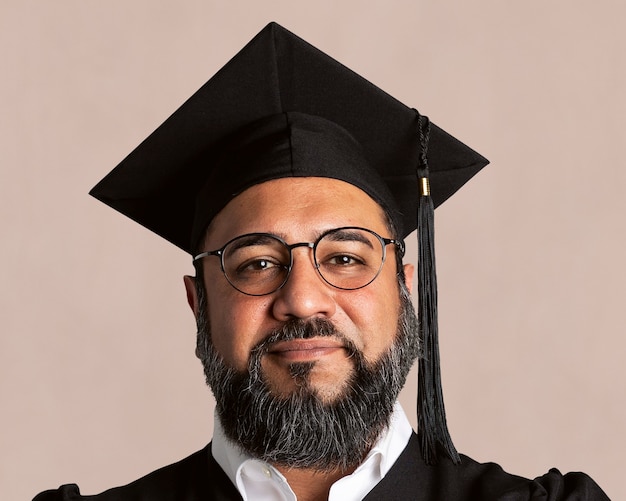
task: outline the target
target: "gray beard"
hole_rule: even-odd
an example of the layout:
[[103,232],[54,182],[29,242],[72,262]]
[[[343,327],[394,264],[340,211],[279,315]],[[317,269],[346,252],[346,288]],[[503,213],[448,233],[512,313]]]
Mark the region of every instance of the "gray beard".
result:
[[[401,306],[396,337],[391,347],[376,361],[368,363],[361,351],[327,319],[315,319],[308,321],[294,320],[271,332],[252,350],[247,371],[240,372],[227,365],[221,355],[217,353],[211,341],[211,332],[206,309],[206,294],[202,284],[198,285],[199,312],[197,318],[198,332],[196,353],[203,365],[207,383],[215,396],[217,413],[227,438],[251,456],[276,465],[294,468],[308,468],[320,471],[346,471],[359,465],[381,434],[388,426],[395,402],[419,351],[417,318],[407,288],[401,282],[400,287]],[[269,346],[279,341],[315,337],[332,336],[342,341],[355,367],[343,393],[329,402],[323,402],[310,384],[309,373],[315,362],[291,364],[290,372],[296,383],[296,389],[287,396],[274,395],[263,375],[261,361]]]

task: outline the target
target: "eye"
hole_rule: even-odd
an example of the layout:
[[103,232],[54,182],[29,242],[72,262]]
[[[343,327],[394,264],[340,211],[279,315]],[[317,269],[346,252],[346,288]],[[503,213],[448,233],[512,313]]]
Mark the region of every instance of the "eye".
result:
[[339,267],[352,267],[366,265],[363,259],[357,256],[344,253],[326,257],[321,265]]
[[271,271],[279,271],[285,267],[282,263],[277,260],[269,258],[260,258],[251,259],[238,265],[236,269],[237,274],[241,275]]

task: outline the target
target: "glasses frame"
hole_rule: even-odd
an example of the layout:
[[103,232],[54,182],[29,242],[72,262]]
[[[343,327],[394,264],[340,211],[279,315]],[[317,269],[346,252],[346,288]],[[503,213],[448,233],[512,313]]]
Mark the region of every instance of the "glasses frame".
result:
[[[388,245],[393,245],[400,251],[400,257],[404,256],[405,250],[405,245],[403,240],[383,237],[374,231],[366,228],[355,226],[347,226],[330,229],[324,232],[313,242],[300,242],[292,244],[288,244],[285,240],[274,234],[262,232],[256,232],[244,234],[233,238],[227,242],[220,248],[215,250],[202,252],[193,257],[193,263],[208,256],[216,256],[220,258],[221,271],[228,282],[233,288],[245,295],[258,297],[272,294],[282,288],[287,282],[289,278],[294,264],[293,253],[293,249],[301,247],[306,247],[313,250],[313,259],[314,267],[319,275],[326,283],[334,288],[341,290],[356,290],[364,288],[373,282],[380,274],[386,259],[386,249]],[[320,241],[330,234],[342,230],[357,230],[364,231],[372,235],[380,242],[382,250],[382,257],[380,266],[373,278],[363,285],[352,288],[340,287],[333,284],[327,280],[321,272],[316,253],[317,247]],[[241,238],[256,236],[267,236],[272,238],[283,244],[289,252],[289,263],[285,277],[279,286],[269,292],[254,294],[242,290],[232,282],[225,270],[224,255],[225,249],[233,242]]]

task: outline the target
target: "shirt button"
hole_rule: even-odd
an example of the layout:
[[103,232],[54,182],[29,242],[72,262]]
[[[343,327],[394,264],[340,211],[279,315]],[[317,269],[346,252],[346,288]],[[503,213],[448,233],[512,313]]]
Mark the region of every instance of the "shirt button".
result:
[[263,466],[262,469],[263,472],[267,478],[271,478],[272,474],[271,470],[266,466]]

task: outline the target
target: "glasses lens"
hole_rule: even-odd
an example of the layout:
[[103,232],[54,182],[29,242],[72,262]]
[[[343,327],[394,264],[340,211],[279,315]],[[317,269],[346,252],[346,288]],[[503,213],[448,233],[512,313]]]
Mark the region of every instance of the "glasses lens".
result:
[[282,286],[287,277],[290,263],[290,255],[289,250],[283,242],[267,234],[252,234],[240,237],[229,243],[224,250],[223,257],[224,272],[229,282],[237,289],[245,294],[256,295],[269,294]]
[[341,289],[356,289],[366,286],[376,278],[382,266],[384,259],[384,244],[375,233],[363,229],[349,228],[341,228],[325,235],[319,241],[315,250],[315,260],[320,274],[329,284]]

